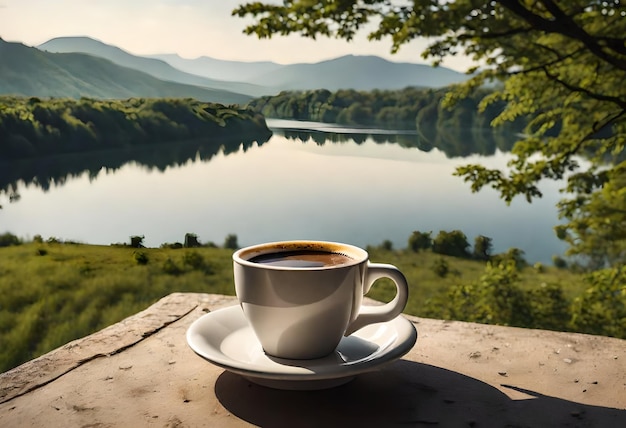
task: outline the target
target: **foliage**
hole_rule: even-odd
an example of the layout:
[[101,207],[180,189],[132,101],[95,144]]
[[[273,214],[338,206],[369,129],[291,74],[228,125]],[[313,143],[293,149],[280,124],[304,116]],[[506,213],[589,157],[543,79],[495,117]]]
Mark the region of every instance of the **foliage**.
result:
[[143,235],[141,236],[131,236],[130,239],[130,247],[135,248],[143,248],[143,241],[145,238]]
[[442,278],[447,276],[450,271],[450,268],[448,263],[445,259],[441,258],[437,258],[432,265],[432,269],[435,273],[437,276],[442,277]]
[[[570,309],[571,303],[566,297],[562,286],[552,283],[548,284],[542,283],[538,288],[534,288],[526,291],[527,301],[529,308],[530,315],[529,324],[522,326],[527,327],[552,330],[568,330],[572,329],[571,321],[572,315]],[[572,328],[577,331],[591,332],[589,330]],[[604,331],[602,334],[608,333]]]
[[484,323],[567,331],[573,331],[617,337],[626,339],[626,268],[601,270],[590,274],[585,277],[587,288],[571,301],[566,295],[561,284],[542,282],[539,287],[523,288],[519,276],[520,272],[513,259],[499,264],[488,263],[484,274],[479,281],[456,284],[430,299],[424,311],[424,316],[435,316],[439,318],[454,319]]
[[437,307],[439,317],[443,314],[445,319],[455,319],[482,323],[559,330],[569,330],[569,303],[564,294],[561,286],[554,284],[543,284],[538,288],[526,290],[520,286],[518,269],[513,261],[496,265],[488,263],[483,276],[475,282],[457,284],[434,298],[428,307],[426,315],[431,315]]
[[441,230],[433,240],[432,249],[434,253],[442,254],[457,257],[467,257],[469,244],[467,238],[461,230],[446,231]]
[[561,257],[556,255],[555,254],[552,258],[553,265],[558,268],[563,268],[561,269],[567,268],[567,261]]
[[409,238],[408,243],[408,248],[414,252],[418,252],[421,250],[431,249],[432,245],[432,231],[426,232],[414,231]]
[[21,244],[21,240],[15,235],[9,232],[4,232],[6,233],[0,234],[0,247],[5,247],[15,245],[19,245]]
[[492,261],[497,264],[502,263],[512,262],[514,267],[518,270],[525,268],[528,264],[524,257],[524,251],[518,248],[513,247],[508,249],[505,253],[498,254],[492,257]]
[[392,241],[387,239],[382,242],[380,246],[382,250],[391,251],[393,250],[393,243]]
[[196,251],[188,251],[184,253],[182,261],[187,268],[202,271],[206,274],[210,274],[214,272],[214,268],[212,264],[205,259],[200,252]]
[[144,265],[148,263],[149,259],[146,253],[142,251],[134,251],[133,256],[134,260],[140,265]]
[[227,249],[237,250],[239,247],[237,235],[233,234],[228,234],[225,239],[223,247]]
[[574,299],[573,308],[572,328],[579,331],[618,337],[626,337],[626,266],[615,269],[607,269],[591,273],[586,277],[587,289],[580,295]]
[[570,245],[569,254],[582,254],[588,261],[588,265],[592,268],[601,268],[607,265],[618,266],[626,262],[626,162],[605,171],[606,181],[599,190],[588,193],[584,193],[572,199],[559,202],[559,209],[562,215],[570,219],[570,223],[557,227],[557,236],[564,240]]
[[[379,126],[392,129],[407,130],[423,130],[432,128],[437,130],[456,129],[469,130],[475,128],[488,128],[492,118],[502,112],[505,106],[504,102],[495,103],[483,112],[477,112],[480,99],[493,91],[487,89],[483,89],[469,97],[453,111],[443,107],[442,103],[449,89],[428,89],[408,87],[402,90],[384,90],[360,91],[349,89],[338,90],[332,93],[325,89],[301,91],[283,91],[277,95],[265,96],[250,101],[246,106],[267,117],[337,123],[355,126]],[[493,133],[516,132],[523,130],[523,119],[510,124],[505,124],[493,129]]]
[[179,242],[174,242],[176,243],[164,243],[160,245],[160,248],[177,249],[181,249],[183,248],[183,244]]
[[65,99],[34,100],[25,98],[0,96],[0,160],[29,158],[70,153],[81,153],[102,150],[119,149],[185,140],[210,138],[211,140],[236,139],[252,135],[265,139],[271,134],[263,117],[249,109],[199,101],[191,99],[154,99],[134,98],[125,100]]
[[197,247],[201,246],[201,245],[196,234],[190,233],[186,233],[184,239],[184,247],[189,248]]
[[[413,39],[425,37],[433,41],[421,55],[439,64],[447,57],[461,53],[470,57],[481,66],[470,70],[476,74],[447,95],[444,103],[449,106],[464,100],[486,82],[498,82],[497,90],[482,99],[479,108],[483,111],[495,102],[506,102],[506,108],[491,121],[497,125],[524,117],[530,119],[521,138],[517,143],[507,171],[491,169],[478,164],[459,167],[455,173],[471,182],[473,192],[490,185],[508,202],[520,194],[530,201],[542,195],[537,183],[542,179],[569,179],[566,189],[571,195],[560,207],[569,242],[577,242],[570,249],[570,254],[591,254],[595,266],[600,265],[598,258],[615,267],[626,261],[626,254],[621,250],[626,237],[608,233],[610,228],[617,231],[626,229],[626,212],[620,207],[621,177],[626,164],[621,157],[626,143],[626,49],[623,37],[626,32],[626,9],[619,0],[599,1],[577,0],[541,0],[530,2],[514,0],[479,2],[472,0],[393,2],[382,0],[323,1],[287,0],[279,6],[257,2],[242,5],[233,11],[233,15],[256,18],[244,31],[262,38],[297,33],[306,37],[329,36],[351,40],[360,29],[375,25],[369,37],[375,41],[390,36],[392,53]],[[597,221],[586,221],[608,210],[611,215],[612,227]],[[597,235],[615,242],[604,255]]]
[[178,265],[172,258],[168,258],[162,262],[162,268],[163,272],[169,275],[175,275],[173,276],[179,275],[183,273],[183,269],[180,267]]
[[474,243],[473,252],[473,257],[480,260],[489,260],[491,256],[491,252],[493,247],[492,238],[487,237],[482,235],[478,235],[475,239]]
[[495,266],[488,264],[484,274],[479,281],[464,284],[460,284],[450,288],[437,303],[443,308],[445,319],[454,319],[491,324],[519,326],[528,324],[529,312],[526,297],[522,291],[515,284],[518,278],[516,269],[510,265],[499,265]]

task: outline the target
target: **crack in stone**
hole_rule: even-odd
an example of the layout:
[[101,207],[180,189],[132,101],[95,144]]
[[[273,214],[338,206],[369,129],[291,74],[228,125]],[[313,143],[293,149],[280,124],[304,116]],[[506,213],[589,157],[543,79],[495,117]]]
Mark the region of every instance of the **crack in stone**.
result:
[[181,315],[172,315],[175,319],[163,323],[159,326],[151,330],[144,332],[139,339],[108,353],[98,353],[86,358],[76,361],[78,362],[66,370],[53,377],[35,385],[7,399],[0,398],[0,404],[5,403],[34,391],[51,383],[80,367],[90,362],[103,357],[109,357],[120,353],[140,343],[167,327],[181,320],[201,305],[195,305],[189,310]]

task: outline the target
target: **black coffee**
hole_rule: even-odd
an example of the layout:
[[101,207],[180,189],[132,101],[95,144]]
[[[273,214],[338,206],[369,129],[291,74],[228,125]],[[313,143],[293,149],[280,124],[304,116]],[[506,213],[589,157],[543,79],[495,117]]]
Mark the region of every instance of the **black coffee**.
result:
[[251,258],[249,261],[256,263],[284,267],[297,267],[301,268],[322,267],[326,267],[340,265],[354,261],[353,259],[343,254],[331,252],[308,250],[295,250],[293,251],[280,252],[264,254]]

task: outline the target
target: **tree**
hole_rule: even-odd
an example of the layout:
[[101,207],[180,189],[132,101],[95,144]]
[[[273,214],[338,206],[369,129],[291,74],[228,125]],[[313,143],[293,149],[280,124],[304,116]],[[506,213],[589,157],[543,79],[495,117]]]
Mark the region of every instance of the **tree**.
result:
[[626,230],[624,220],[626,213],[626,164],[615,167],[606,173],[610,175],[601,189],[590,194],[581,195],[570,200],[561,201],[559,205],[561,213],[571,221],[565,226],[557,226],[557,236],[570,244],[570,253],[583,254],[587,257],[588,265],[594,268],[601,268],[607,264],[616,266],[623,265],[626,258]]
[[487,237],[482,235],[478,235],[475,239],[474,243],[473,254],[474,258],[481,260],[489,260],[491,256],[491,252],[493,247],[492,242],[492,238]]
[[448,232],[444,231],[440,231],[433,241],[432,246],[432,252],[457,257],[467,257],[469,244],[466,236],[461,230],[455,230]]
[[201,245],[196,234],[192,233],[187,233],[185,234],[184,243],[184,247],[189,248],[196,247],[200,247]]
[[[419,0],[396,2],[385,0],[327,0],[315,2],[304,0],[284,0],[281,7],[257,2],[240,5],[232,14],[242,17],[252,15],[256,20],[243,31],[261,38],[298,33],[306,37],[328,36],[350,40],[369,23],[375,26],[369,34],[371,41],[391,37],[391,52],[397,52],[401,46],[418,37],[433,40],[421,55],[439,65],[446,57],[461,54],[467,55],[480,65],[469,69],[474,75],[446,95],[445,104],[451,106],[468,96],[487,81],[497,82],[497,90],[480,101],[479,110],[484,110],[494,103],[505,101],[505,107],[491,123],[496,126],[523,117],[529,120],[523,136],[514,146],[513,157],[506,170],[490,169],[481,165],[460,166],[455,173],[470,182],[473,192],[489,185],[497,190],[507,203],[520,194],[530,201],[542,195],[538,184],[541,179],[567,179],[566,191],[572,193],[560,207],[560,214],[567,222],[562,226],[573,240],[585,241],[590,245],[570,247],[571,254],[596,250],[597,244],[586,240],[594,235],[598,224],[590,223],[581,228],[597,194],[614,179],[613,169],[626,167],[626,161],[619,157],[626,144],[626,56],[626,5],[621,0],[500,0],[496,1],[452,0],[447,1]],[[618,228],[626,229],[626,212],[613,213]],[[609,239],[625,242],[624,237],[618,236]],[[625,255],[610,263],[623,263]]]
[[408,245],[409,249],[415,252],[418,252],[423,249],[424,250],[432,248],[432,231],[426,232],[414,231],[408,240]]
[[130,246],[133,248],[144,248],[143,241],[146,237],[142,235],[142,236],[135,235],[130,237]]
[[222,248],[235,250],[239,248],[238,239],[236,234],[228,234],[225,239],[223,246],[224,247]]
[[393,242],[390,240],[386,239],[381,243],[380,248],[386,251],[392,251],[393,249]]

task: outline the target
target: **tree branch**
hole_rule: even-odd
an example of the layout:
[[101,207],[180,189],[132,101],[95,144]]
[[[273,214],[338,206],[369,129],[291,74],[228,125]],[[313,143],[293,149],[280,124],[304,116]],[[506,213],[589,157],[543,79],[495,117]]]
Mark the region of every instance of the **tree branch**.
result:
[[601,101],[610,102],[615,104],[623,110],[626,110],[626,99],[595,93],[585,88],[580,87],[569,83],[559,78],[555,75],[550,73],[547,67],[543,67],[543,71],[547,77],[556,82],[560,84],[572,92],[576,92],[583,93],[591,98]]
[[548,20],[534,13],[517,0],[500,0],[499,2],[504,7],[526,21],[535,29],[548,33],[556,33],[577,40],[587,47],[592,54],[618,68],[622,70],[626,71],[626,60],[614,56],[607,53],[600,44],[596,43],[598,39],[588,33],[576,23],[558,7],[554,1],[550,0],[543,0],[542,2],[548,11],[554,16],[554,20]]
[[581,53],[585,49],[580,48],[566,55],[562,56],[557,52],[550,48],[544,45],[538,44],[534,44],[534,45],[548,50],[552,52],[557,54],[557,58],[551,61],[532,67],[524,69],[514,72],[510,72],[509,75],[525,74],[526,73],[543,70],[544,68],[556,65],[565,60],[573,57],[577,54]]

